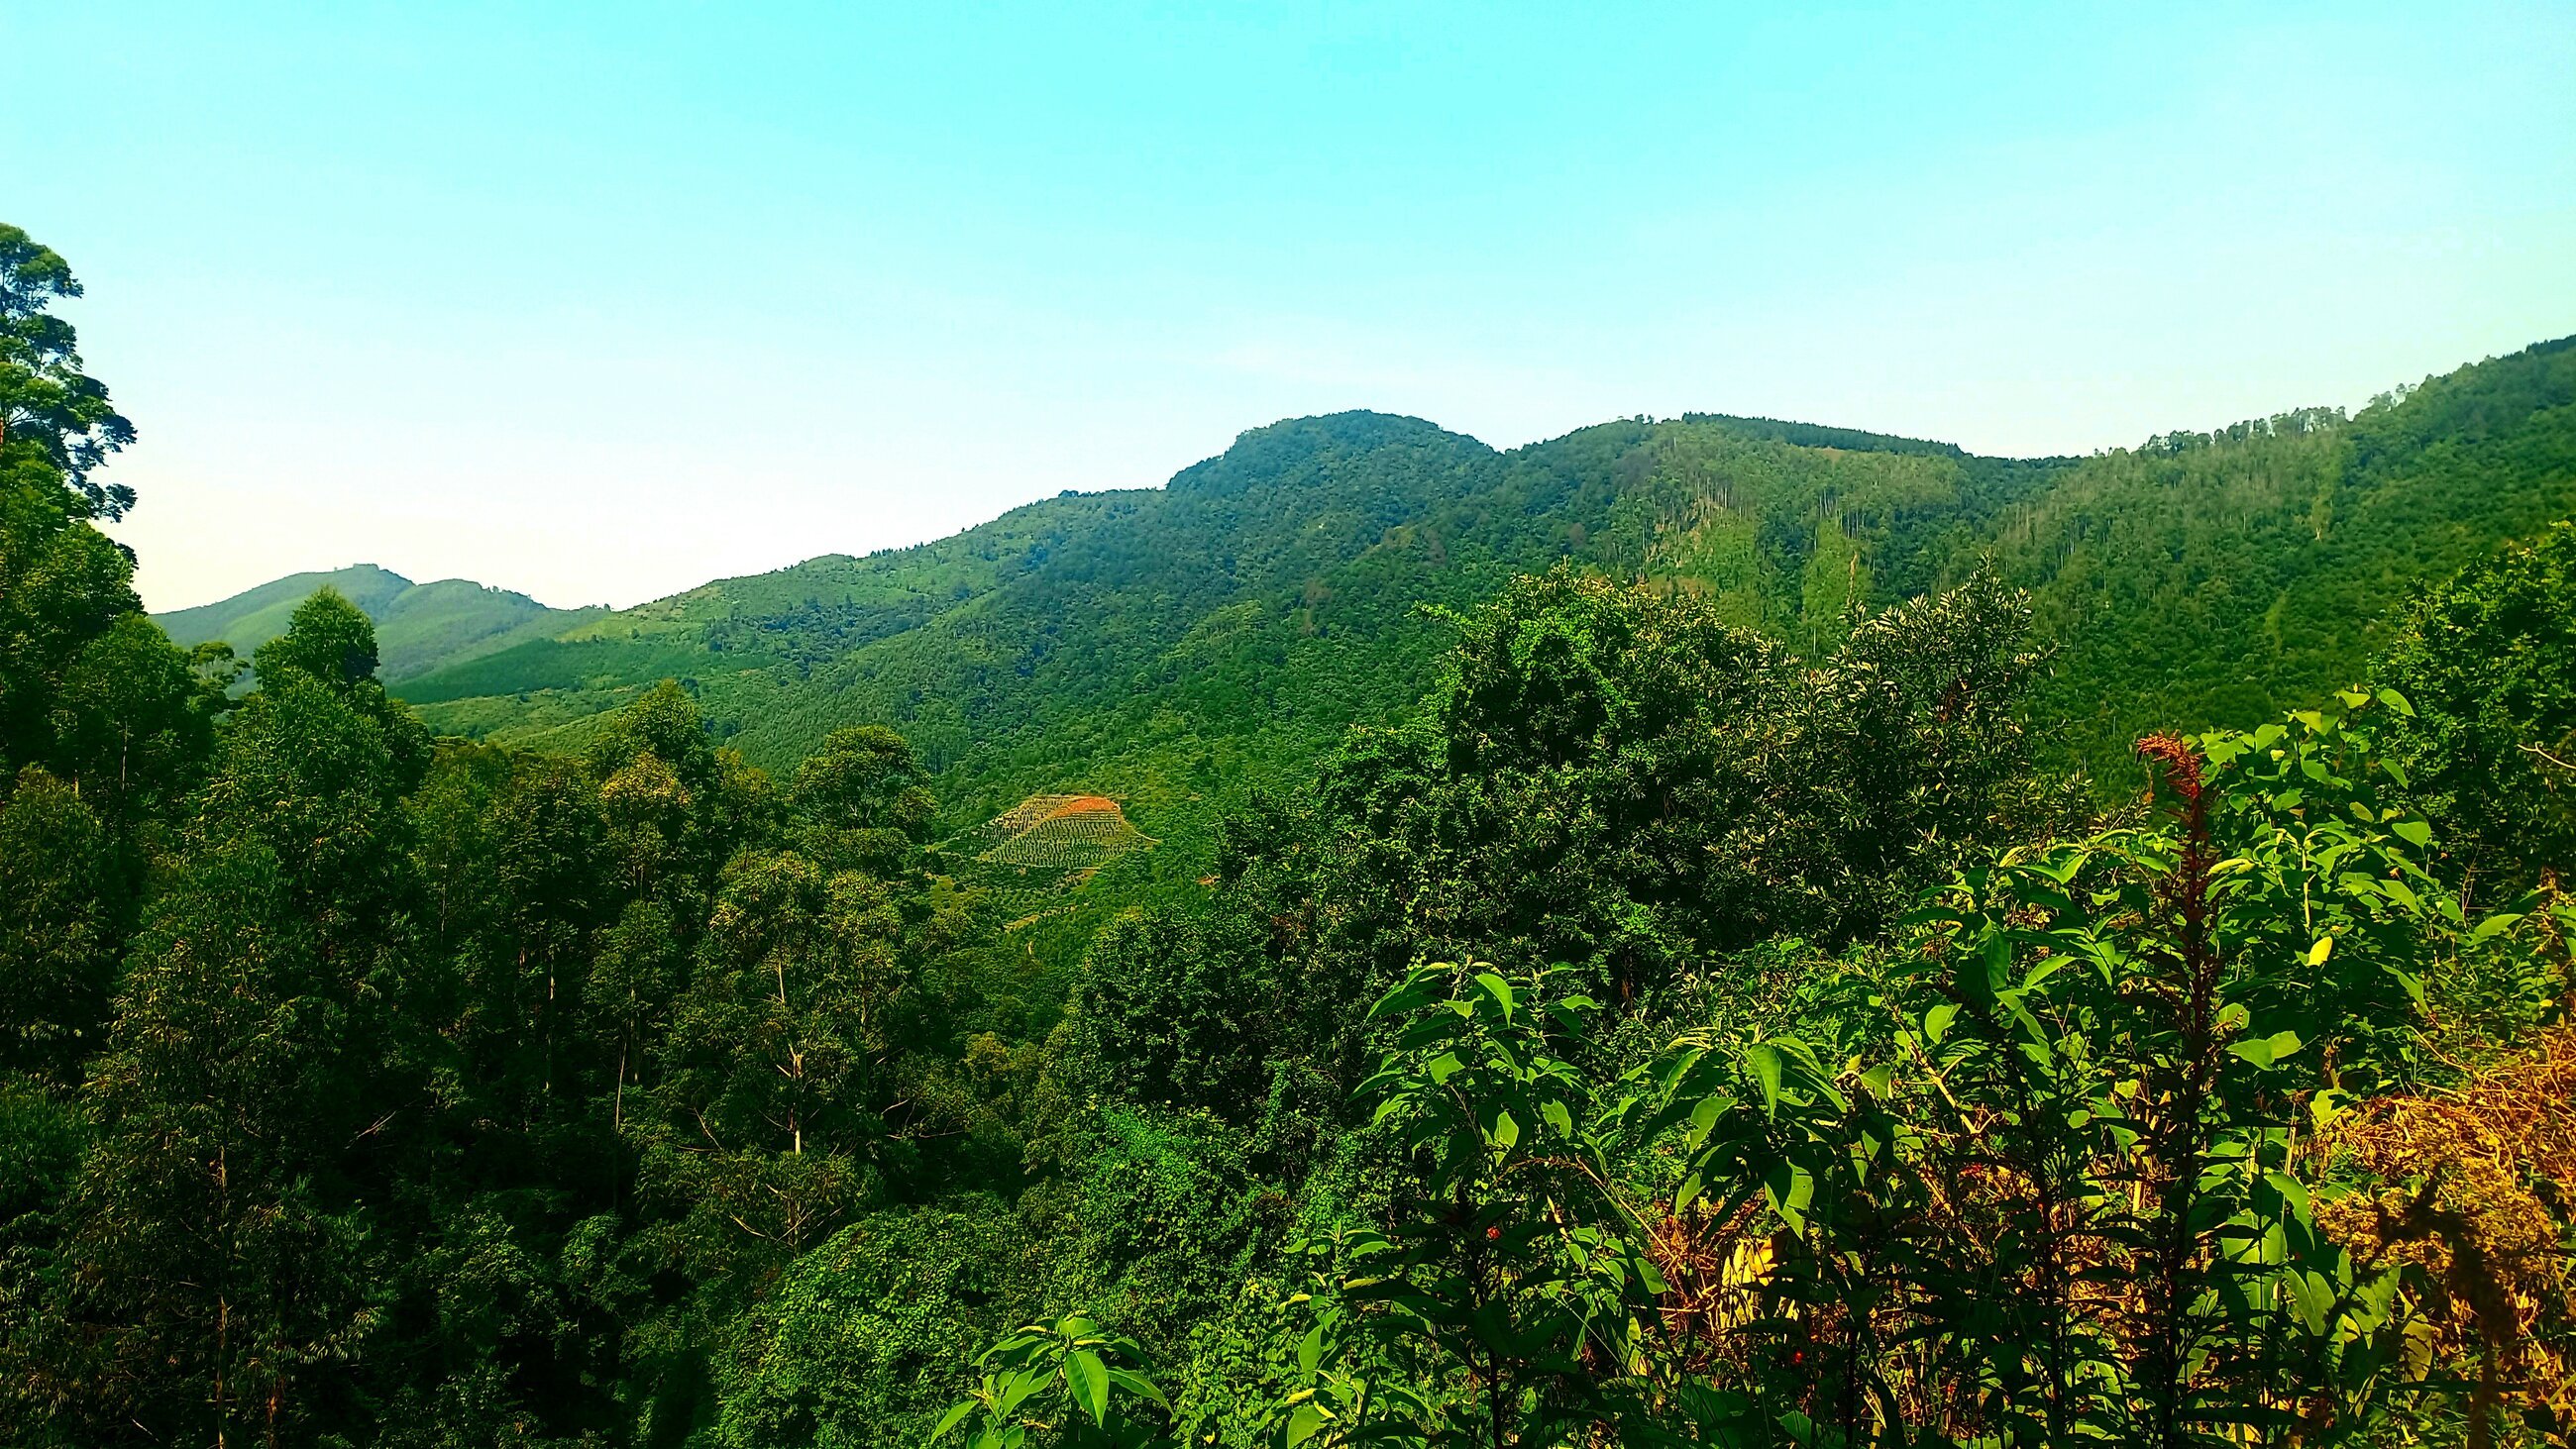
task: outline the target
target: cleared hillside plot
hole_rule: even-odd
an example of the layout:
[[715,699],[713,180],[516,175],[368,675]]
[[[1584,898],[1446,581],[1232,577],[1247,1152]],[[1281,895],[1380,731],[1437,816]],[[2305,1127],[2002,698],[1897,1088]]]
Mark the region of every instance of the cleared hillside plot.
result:
[[1158,843],[1135,829],[1114,799],[1092,794],[1036,794],[962,838],[956,845],[982,864],[1038,871],[1077,872],[1094,869],[1130,852]]

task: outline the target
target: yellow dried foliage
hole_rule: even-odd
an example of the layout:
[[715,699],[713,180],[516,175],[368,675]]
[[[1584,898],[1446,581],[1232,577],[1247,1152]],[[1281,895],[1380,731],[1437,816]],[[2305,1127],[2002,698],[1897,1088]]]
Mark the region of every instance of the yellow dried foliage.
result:
[[2576,1028],[2561,1025],[2544,1033],[2533,1047],[2486,1067],[2457,1088],[2437,1094],[2379,1099],[2341,1116],[2317,1142],[2319,1154],[2336,1170],[2363,1175],[2377,1186],[2318,1204],[2318,1223],[2364,1267],[2410,1265],[2420,1269],[2413,1305],[2419,1317],[2409,1336],[2422,1347],[2410,1368],[2420,1378],[2438,1363],[2478,1365],[2482,1401],[2550,1409],[2559,1424],[2576,1418],[2576,1305],[2571,1305],[2570,1242],[2576,1228]]

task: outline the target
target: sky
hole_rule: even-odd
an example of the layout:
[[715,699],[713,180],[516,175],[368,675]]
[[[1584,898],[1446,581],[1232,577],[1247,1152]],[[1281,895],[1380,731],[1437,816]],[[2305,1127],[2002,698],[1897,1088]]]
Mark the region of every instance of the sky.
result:
[[0,215],[66,255],[89,290],[65,312],[141,439],[112,469],[141,499],[115,533],[136,548],[148,607],[193,606],[293,571],[375,562],[419,580],[462,575],[562,605],[633,604],[721,577],[932,539],[1061,490],[1151,486],[1270,420],[1355,407],[1409,414],[1509,447],[1617,416],[1715,410],[1871,428],[2009,454],[2087,452],[2309,404],[2344,404],[2576,326],[2576,7],[2540,4],[1523,5],[143,5],[0,0],[11,127],[0,149]]

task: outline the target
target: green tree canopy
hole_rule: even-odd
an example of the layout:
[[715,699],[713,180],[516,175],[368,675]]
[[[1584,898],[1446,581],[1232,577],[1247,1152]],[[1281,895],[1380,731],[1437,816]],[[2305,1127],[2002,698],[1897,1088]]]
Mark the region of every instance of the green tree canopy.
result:
[[73,326],[48,310],[57,301],[81,296],[82,288],[61,256],[14,226],[0,223],[0,477],[20,480],[48,474],[77,498],[82,516],[120,518],[133,503],[133,490],[122,484],[104,483],[90,476],[109,456],[135,439],[133,424],[113,410],[106,387],[83,372]]

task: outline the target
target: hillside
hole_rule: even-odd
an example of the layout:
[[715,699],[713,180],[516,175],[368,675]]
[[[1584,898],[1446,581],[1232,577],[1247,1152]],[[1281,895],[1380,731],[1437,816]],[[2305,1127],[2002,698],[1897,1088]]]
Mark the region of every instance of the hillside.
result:
[[892,723],[944,774],[942,798],[960,825],[1042,790],[1097,791],[1126,801],[1148,834],[1171,834],[1249,784],[1285,781],[1346,725],[1398,712],[1426,691],[1443,625],[1422,606],[1459,606],[1558,560],[1715,598],[1728,616],[1809,649],[1831,642],[1852,604],[1881,604],[1955,581],[1987,555],[2036,594],[2043,631],[2061,653],[2035,713],[2067,723],[2044,744],[2054,760],[2118,772],[2126,742],[2151,726],[2247,725],[2358,671],[2401,592],[2576,510],[2576,338],[2471,366],[2385,399],[2352,419],[2318,409],[2077,459],[1987,459],[1938,443],[1720,415],[1612,422],[1506,453],[1418,420],[1355,412],[1256,429],[1160,489],[1056,497],[936,543],[730,580],[397,679],[436,728],[537,743],[578,741],[596,716],[664,676],[687,682],[719,733],[764,765],[789,765],[837,724]]
[[334,588],[375,622],[385,679],[397,682],[505,648],[527,639],[549,637],[604,610],[553,610],[524,595],[456,578],[420,584],[370,563],[333,571],[293,574],[214,603],[152,616],[182,647],[210,641],[228,642],[242,658],[285,630],[294,606],[322,587]]

